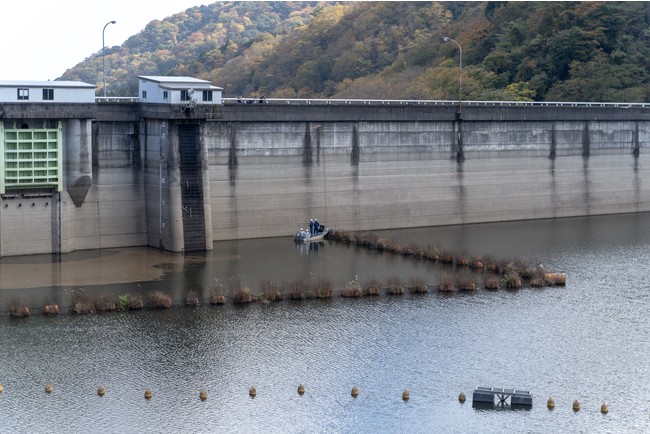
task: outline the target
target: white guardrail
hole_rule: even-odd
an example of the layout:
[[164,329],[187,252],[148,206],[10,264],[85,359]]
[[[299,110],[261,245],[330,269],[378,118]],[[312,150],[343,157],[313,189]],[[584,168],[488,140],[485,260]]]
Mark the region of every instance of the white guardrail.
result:
[[136,103],[140,101],[138,97],[95,97],[95,102],[98,103]]
[[[457,100],[405,100],[383,99],[317,99],[295,98],[229,98],[222,98],[223,104],[262,104],[307,105],[395,105],[455,106],[459,105]],[[599,102],[534,102],[512,101],[462,101],[462,107],[484,107],[488,106],[521,107],[579,107],[622,108],[650,108],[650,103]],[[95,102],[100,103],[139,103],[139,97],[96,97]]]

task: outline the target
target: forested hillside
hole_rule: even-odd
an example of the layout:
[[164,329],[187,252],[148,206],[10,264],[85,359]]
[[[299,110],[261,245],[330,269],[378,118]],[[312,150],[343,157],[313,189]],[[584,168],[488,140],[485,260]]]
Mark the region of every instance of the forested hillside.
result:
[[[137,75],[186,75],[207,79],[224,88],[224,96],[379,98],[458,99],[459,51],[455,42],[443,42],[444,35],[453,38],[463,48],[463,100],[525,100],[650,102],[650,2],[220,2],[189,9],[164,20],[151,22],[143,31],[127,40],[121,47],[106,48],[108,95],[135,96],[137,92]],[[97,83],[101,93],[101,52],[97,52],[66,72],[62,78]]]

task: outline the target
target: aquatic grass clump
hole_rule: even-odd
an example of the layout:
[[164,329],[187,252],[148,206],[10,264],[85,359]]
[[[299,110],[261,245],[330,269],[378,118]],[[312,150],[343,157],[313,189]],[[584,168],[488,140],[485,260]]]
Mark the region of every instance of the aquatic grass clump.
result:
[[453,252],[449,250],[444,250],[440,252],[440,262],[446,264],[453,264],[455,260],[456,256],[457,255]]
[[357,275],[355,277],[345,284],[343,288],[340,293],[341,297],[359,297],[363,295],[363,292]]
[[498,266],[498,272],[503,275],[505,275],[509,273],[512,273],[517,271],[516,266],[513,260],[508,259],[504,259],[499,261]]
[[15,297],[8,302],[9,313],[11,317],[29,317],[30,313],[29,307],[23,302],[21,298]]
[[250,289],[245,282],[242,277],[238,277],[232,280],[232,287],[231,287],[233,303],[239,304],[243,304],[250,303],[254,301],[254,297],[251,292]]
[[351,236],[350,232],[339,230],[331,229],[328,234],[327,238],[332,240],[344,243],[350,243],[351,240]]
[[382,251],[389,250],[391,243],[389,240],[383,238],[379,238],[377,241],[376,248],[378,251]]
[[366,232],[361,232],[363,233],[358,233],[356,237],[355,242],[358,246],[364,247],[372,249],[377,249],[379,238],[377,234]]
[[428,255],[428,249],[423,247],[419,245],[414,245],[413,248],[413,253],[414,257],[421,259],[427,259]]
[[404,294],[404,287],[403,283],[401,279],[397,277],[389,277],[386,281],[386,290],[387,294],[392,295],[400,295]]
[[71,298],[72,300],[72,312],[82,315],[95,313],[95,301],[81,290],[81,291],[74,293]]
[[144,308],[144,302],[142,296],[139,294],[128,294],[127,297],[127,306],[128,310],[140,310]]
[[522,281],[520,275],[515,271],[508,271],[504,276],[501,281],[502,287],[509,289],[518,289],[522,287]]
[[376,279],[373,278],[365,282],[364,287],[364,294],[368,296],[377,296],[381,294],[381,287],[380,282]]
[[277,282],[270,280],[263,280],[260,284],[259,290],[260,288],[261,297],[264,301],[271,302],[277,302],[283,300],[283,297]]
[[332,241],[340,241],[341,231],[333,228],[330,228],[330,229],[328,233],[325,238]]
[[119,301],[112,296],[106,295],[102,295],[95,299],[94,302],[95,312],[110,312],[114,311],[119,310]]
[[515,268],[518,272],[521,278],[526,279],[531,279],[533,276],[535,271],[534,267],[532,267],[528,264],[520,260],[518,260],[514,262],[514,264]]
[[530,277],[529,286],[539,288],[549,285],[545,277],[545,271],[543,267],[538,265],[533,270]]
[[404,256],[414,256],[417,248],[417,246],[413,245],[406,245],[408,246],[403,246],[401,254]]
[[499,261],[495,258],[491,256],[485,256],[484,259],[484,269],[489,272],[494,273],[498,273],[499,271]]
[[432,261],[436,262],[440,262],[440,253],[436,246],[429,246],[427,249],[426,254],[426,258]]
[[529,284],[531,288],[532,287],[539,288],[547,286],[547,282],[542,278],[538,277],[532,277],[530,280]]
[[299,301],[305,299],[308,287],[306,283],[303,279],[295,279],[295,280],[284,282],[283,286],[285,290],[286,299],[294,301]]
[[322,278],[314,283],[313,288],[313,296],[318,299],[324,299],[331,298],[333,293],[333,284],[331,280],[327,278]]
[[456,265],[462,267],[468,267],[470,264],[470,260],[468,256],[464,254],[461,253],[456,256],[455,261]]
[[483,258],[479,257],[472,257],[471,256],[469,265],[471,269],[478,270],[483,270],[485,266],[485,264]]
[[221,305],[225,304],[226,300],[225,293],[226,292],[224,286],[216,280],[216,284],[210,288],[210,303],[213,305]]
[[155,291],[150,293],[148,297],[148,302],[150,307],[154,309],[168,309],[172,307],[172,301],[171,296],[167,295],[160,291]]
[[488,290],[495,290],[499,289],[500,282],[498,277],[493,275],[486,277],[484,281],[484,288]]
[[443,274],[439,282],[438,281],[437,289],[439,292],[450,293],[448,292],[453,292],[455,287],[454,280],[451,276],[446,273],[444,274]]
[[187,290],[185,294],[185,305],[188,306],[199,306],[200,304],[198,293],[196,290]]
[[428,293],[429,289],[424,279],[420,277],[411,277],[408,282],[409,292],[416,294],[421,294]]
[[464,273],[457,275],[456,282],[457,286],[459,290],[464,291],[476,291],[476,283],[474,279],[471,275]]
[[402,245],[395,243],[390,243],[387,250],[392,253],[397,255],[401,255],[405,252],[405,247]]
[[118,310],[123,311],[127,310],[128,308],[128,294],[121,294],[117,296],[117,300],[118,304],[117,303]]
[[42,311],[44,315],[58,315],[59,311],[59,306],[56,304],[49,302],[47,302],[43,307]]
[[254,302],[254,297],[248,287],[242,287],[242,288],[233,293],[232,297],[233,303],[238,304],[245,304]]

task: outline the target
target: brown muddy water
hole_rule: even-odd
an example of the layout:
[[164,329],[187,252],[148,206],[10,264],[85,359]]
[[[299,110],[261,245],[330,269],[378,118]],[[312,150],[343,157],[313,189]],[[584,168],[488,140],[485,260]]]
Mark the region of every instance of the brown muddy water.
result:
[[[64,254],[0,259],[0,385],[0,432],[571,432],[647,432],[650,428],[650,282],[650,214],[628,215],[384,231],[379,234],[400,243],[432,244],[476,254],[523,258],[569,274],[566,287],[461,293],[366,297],[263,304],[211,306],[207,301],[211,285],[243,278],[255,292],[262,280],[330,278],[338,288],[352,278],[422,277],[433,286],[448,269],[442,265],[330,242],[296,246],[290,237],[215,243],[213,251],[202,254],[173,254],[146,248],[111,249]],[[49,317],[37,313],[27,318],[9,318],[6,305],[18,297],[37,312],[45,302],[68,306],[71,295],[82,290],[90,295],[147,293],[155,289],[171,294],[177,304],[173,309]],[[470,392],[478,385],[530,389],[535,400],[531,409],[473,407]],[[185,291],[196,290],[204,302],[200,307],[182,307]],[[557,409],[548,411],[545,401],[552,395]],[[456,398],[462,390],[469,396],[463,405]],[[198,399],[201,388],[209,392],[206,402]],[[577,414],[570,407],[578,399],[582,408]],[[607,401],[610,412],[603,416],[599,408]],[[251,385],[257,388],[257,398],[247,396]],[[147,387],[154,393],[151,401],[143,398]],[[307,389],[302,397],[295,391],[300,383]],[[350,396],[352,386],[360,388],[357,399]],[[410,391],[410,401],[402,401],[402,390]],[[104,398],[97,395],[99,385],[107,388]],[[44,392],[46,383],[54,386],[51,395]]]

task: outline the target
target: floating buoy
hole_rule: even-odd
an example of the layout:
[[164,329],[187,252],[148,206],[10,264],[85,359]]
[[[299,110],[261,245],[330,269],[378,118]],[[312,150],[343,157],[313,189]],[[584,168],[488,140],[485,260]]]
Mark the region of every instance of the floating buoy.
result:
[[460,393],[458,399],[460,403],[464,403],[466,401],[466,397],[464,393],[464,392],[460,391],[462,392]]
[[410,394],[408,390],[406,389],[405,389],[402,394],[402,398],[404,401],[408,401],[410,397]]
[[145,399],[150,400],[152,397],[152,391],[148,388],[147,388],[144,394]]
[[1,383],[0,385],[0,393],[4,392],[3,391],[3,387]]
[[256,393],[256,389],[255,387],[251,387],[249,390],[249,396],[254,397],[252,398],[256,397],[257,391]]
[[357,387],[358,386],[354,386],[351,391],[351,396],[355,398],[358,396],[359,392],[359,391]]
[[206,390],[204,389],[203,388],[200,392],[200,397],[201,401],[203,401],[207,400],[208,395]]
[[105,394],[105,388],[102,386],[100,386],[97,391],[98,396],[103,397]]
[[553,410],[555,408],[556,404],[553,398],[551,397],[549,397],[547,401],[547,407],[549,410]]
[[573,411],[576,412],[580,411],[581,406],[579,401],[578,400],[574,400],[572,407]]
[[609,411],[609,407],[607,403],[605,403],[601,406],[601,410],[600,410],[602,414],[607,414]]
[[49,394],[53,392],[53,388],[51,384],[47,384],[45,388],[45,392]]
[[297,390],[299,395],[303,395],[305,392],[305,387],[301,384],[299,385]]

